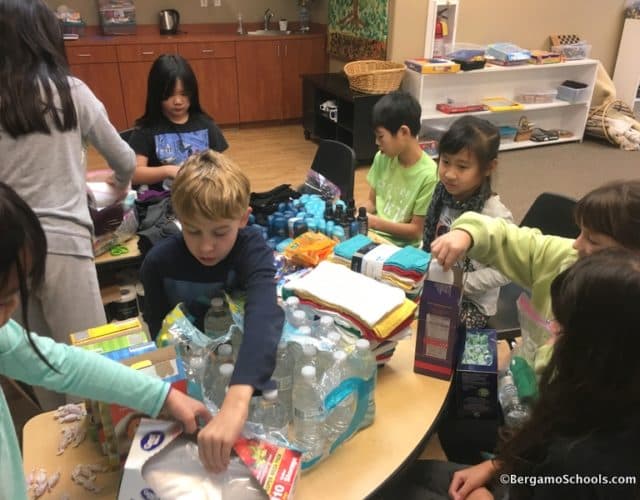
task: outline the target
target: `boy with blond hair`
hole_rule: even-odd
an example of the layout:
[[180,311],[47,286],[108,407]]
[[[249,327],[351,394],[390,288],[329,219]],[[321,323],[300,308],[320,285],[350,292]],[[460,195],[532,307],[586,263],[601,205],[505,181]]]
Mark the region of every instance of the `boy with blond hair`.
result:
[[283,325],[283,313],[277,302],[273,253],[257,230],[246,226],[251,209],[249,205],[250,183],[246,176],[224,155],[210,150],[190,157],[184,164],[175,178],[172,188],[173,209],[182,227],[182,234],[172,236],[156,244],[147,255],[142,265],[141,276],[145,291],[144,317],[154,337],[158,334],[163,318],[181,301],[198,322],[202,320],[212,298],[224,292],[243,292],[246,296],[244,335],[228,390],[220,411],[198,435],[201,459],[208,469],[219,473],[227,467],[232,446],[239,435],[248,415],[249,402],[255,390],[261,391],[269,382],[274,368],[277,348]]

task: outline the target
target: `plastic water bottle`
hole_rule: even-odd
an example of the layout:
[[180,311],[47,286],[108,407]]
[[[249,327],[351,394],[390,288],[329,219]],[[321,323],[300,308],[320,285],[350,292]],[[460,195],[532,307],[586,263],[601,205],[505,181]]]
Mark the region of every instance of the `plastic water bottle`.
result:
[[[326,439],[326,443],[330,448],[334,443],[348,428],[353,418],[356,400],[354,394],[349,394],[339,403],[332,409],[327,409],[327,413],[324,426],[324,432]],[[321,385],[323,392],[327,395],[341,384],[342,381],[352,376],[350,368],[347,361],[347,354],[343,351],[337,351],[333,353],[333,364],[325,373],[322,378]]]
[[290,296],[284,301],[283,308],[285,312],[285,318],[288,323],[293,324],[292,320],[294,312],[299,309],[300,301],[298,297],[294,296]]
[[318,375],[321,379],[324,374],[334,363],[333,353],[342,349],[341,342],[341,335],[336,331],[334,330],[327,333],[326,337],[323,339],[327,346],[327,350],[320,350],[317,354],[317,362],[316,367]]
[[319,337],[326,337],[328,333],[334,329],[334,320],[332,316],[326,315],[322,315],[320,318],[317,326],[314,333],[314,336]]
[[358,339],[355,344],[356,348],[354,355],[351,359],[354,375],[367,381],[372,379],[371,393],[369,393],[367,410],[362,427],[365,427],[372,424],[375,416],[375,390],[377,370],[377,364],[374,356],[371,350],[369,341],[365,339]]
[[316,382],[316,371],[314,366],[304,366],[300,372],[300,376],[294,386],[293,397],[293,443],[303,451],[302,459],[306,464],[322,457],[324,445],[324,439],[323,428],[325,417],[323,405],[323,396]]
[[272,378],[276,383],[280,401],[285,410],[287,422],[291,421],[292,415],[293,374],[294,370],[293,359],[289,352],[286,341],[281,341],[278,346],[275,368],[273,373]]
[[505,425],[511,428],[516,428],[523,424],[529,417],[529,408],[521,403],[518,393],[511,374],[508,373],[500,379],[498,386],[498,397],[503,413]]
[[243,330],[235,324],[231,328],[231,345],[236,359],[240,351],[240,347],[243,341]]
[[[294,385],[301,372],[302,367],[309,365],[316,368],[317,362],[317,349],[314,345],[310,344],[303,344],[302,347],[301,352],[298,358],[294,359]],[[300,345],[296,343],[298,346]]]
[[298,309],[293,311],[290,323],[292,326],[299,329],[300,328],[308,325],[308,321],[306,313],[302,309]]
[[234,365],[230,363],[225,363],[219,366],[218,376],[211,380],[211,379],[204,381],[202,385],[202,392],[205,405],[213,415],[217,414],[220,409],[225,397],[227,388],[234,370]]
[[219,369],[222,364],[227,363],[233,364],[233,350],[231,344],[220,344],[214,352],[207,356],[203,372],[201,383],[203,387],[207,384],[211,385],[219,375]]
[[277,389],[263,391],[262,397],[255,411],[254,422],[261,423],[266,433],[278,433],[286,439],[288,434],[288,421],[286,409],[279,398],[279,394]]
[[207,336],[215,341],[222,340],[229,332],[230,327],[234,324],[229,310],[221,297],[214,297],[211,301],[211,305],[204,318],[204,331]]

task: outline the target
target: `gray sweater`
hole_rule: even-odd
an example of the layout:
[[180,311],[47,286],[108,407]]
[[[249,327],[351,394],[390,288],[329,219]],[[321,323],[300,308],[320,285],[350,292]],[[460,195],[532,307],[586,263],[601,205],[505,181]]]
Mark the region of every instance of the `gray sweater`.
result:
[[121,138],[109,120],[105,108],[86,85],[76,78],[69,77],[71,92],[78,118],[78,127],[72,131],[60,132],[51,123],[51,134],[33,133],[14,139],[0,129],[0,179],[17,191],[37,214],[46,234],[49,253],[89,257],[93,257],[91,237],[93,228],[88,209],[83,148],[85,143],[90,143],[103,155],[116,176],[116,180],[124,187],[129,181],[135,168],[135,153]]

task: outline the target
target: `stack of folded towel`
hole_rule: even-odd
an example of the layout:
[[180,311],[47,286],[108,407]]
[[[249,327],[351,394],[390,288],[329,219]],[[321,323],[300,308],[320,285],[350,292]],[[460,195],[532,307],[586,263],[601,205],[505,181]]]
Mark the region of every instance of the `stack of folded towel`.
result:
[[324,261],[307,274],[286,284],[287,293],[294,293],[300,300],[301,304],[311,308],[321,315],[330,314],[334,319],[335,325],[344,331],[370,340],[374,353],[379,354],[378,362],[388,359],[391,355],[397,341],[410,333],[410,326],[413,321],[417,307],[416,303],[406,298],[402,290],[353,271],[342,265]]
[[430,254],[420,249],[410,246],[402,248],[389,244],[377,244],[365,235],[358,235],[335,246],[332,261],[349,267],[353,270],[402,289],[411,300],[419,298],[430,261]]

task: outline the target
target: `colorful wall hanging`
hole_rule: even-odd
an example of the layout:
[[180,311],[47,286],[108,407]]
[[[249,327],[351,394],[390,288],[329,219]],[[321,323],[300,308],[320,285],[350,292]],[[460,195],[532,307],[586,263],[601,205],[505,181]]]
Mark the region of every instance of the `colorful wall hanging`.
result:
[[363,59],[386,59],[386,55],[388,31],[388,0],[330,0],[328,7],[329,24],[328,29],[328,54],[335,58],[347,61]]

